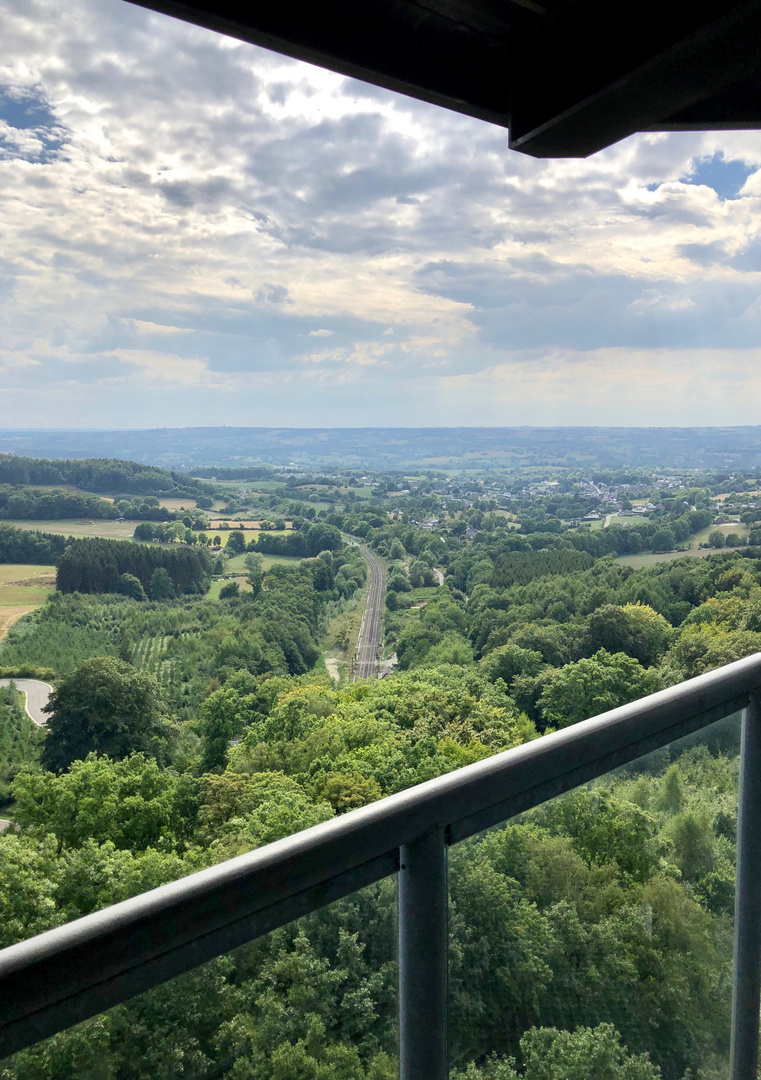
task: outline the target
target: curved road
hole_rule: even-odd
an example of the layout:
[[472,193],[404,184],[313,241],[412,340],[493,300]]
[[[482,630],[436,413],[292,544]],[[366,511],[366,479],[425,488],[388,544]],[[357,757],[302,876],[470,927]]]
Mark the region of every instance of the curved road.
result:
[[47,704],[53,689],[50,685],[39,680],[22,678],[12,679],[0,679],[0,687],[7,686],[13,681],[19,691],[23,692],[25,696],[25,711],[32,721],[41,727],[47,723],[47,716],[42,710]]
[[[47,715],[41,711],[47,703],[53,688],[49,685],[39,680],[18,678],[20,679],[0,679],[0,687],[7,686],[13,681],[20,692],[25,694],[25,710],[30,719],[39,726],[45,725],[47,721]],[[10,820],[0,818],[0,835],[11,825]]]
[[366,607],[359,634],[353,681],[373,677],[377,670],[383,610],[383,602],[385,583],[385,573],[382,565],[375,555],[364,545],[359,545],[359,549],[370,569],[370,584]]

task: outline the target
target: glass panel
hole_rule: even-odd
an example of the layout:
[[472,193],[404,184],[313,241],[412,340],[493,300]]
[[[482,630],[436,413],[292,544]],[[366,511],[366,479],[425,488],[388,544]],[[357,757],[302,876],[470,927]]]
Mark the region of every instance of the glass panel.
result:
[[734,716],[458,846],[450,854],[450,1060],[453,1080],[514,1080],[516,1076],[556,1080],[717,1080],[728,1076],[734,883],[740,736],[740,716]]
[[389,878],[265,936],[0,1063],[1,1080],[236,1080],[393,1080],[397,1075],[396,883]]

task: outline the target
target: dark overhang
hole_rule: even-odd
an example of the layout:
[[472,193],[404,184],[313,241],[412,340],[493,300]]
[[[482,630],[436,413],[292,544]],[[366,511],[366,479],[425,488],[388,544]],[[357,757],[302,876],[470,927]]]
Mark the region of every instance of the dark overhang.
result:
[[640,0],[637,4],[599,0],[247,0],[137,0],[143,6],[507,128],[511,148],[538,157],[585,157],[637,131],[761,128],[761,0]]

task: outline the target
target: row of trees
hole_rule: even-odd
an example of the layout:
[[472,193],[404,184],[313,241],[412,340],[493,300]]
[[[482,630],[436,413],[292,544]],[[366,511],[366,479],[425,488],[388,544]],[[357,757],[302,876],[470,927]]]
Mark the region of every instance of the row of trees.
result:
[[44,533],[34,530],[23,530],[7,525],[0,524],[0,563],[9,563],[47,565],[56,564],[63,554],[66,544],[65,538],[59,535]]
[[152,547],[147,545],[100,539],[82,539],[69,542],[58,564],[57,587],[62,593],[97,593],[130,592],[130,583],[123,580],[127,576],[133,578],[152,599],[164,599],[174,595],[205,593],[210,585],[212,566],[210,558],[205,550],[197,547]]
[[72,492],[5,485],[0,488],[0,519],[13,520],[58,520],[82,517],[101,519],[116,519],[120,513],[111,502],[94,495],[78,492]]
[[118,459],[80,459],[58,460],[37,459],[4,453],[0,455],[0,485],[53,485],[67,484],[87,491],[108,494],[128,494],[173,497],[193,497],[197,494],[208,494],[212,489],[202,481],[161,468]]

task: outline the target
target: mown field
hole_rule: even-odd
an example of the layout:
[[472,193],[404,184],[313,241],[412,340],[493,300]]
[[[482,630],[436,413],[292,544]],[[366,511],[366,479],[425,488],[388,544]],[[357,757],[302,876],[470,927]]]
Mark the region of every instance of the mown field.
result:
[[196,500],[192,498],[176,498],[168,497],[159,499],[159,505],[170,511],[174,512],[182,510],[190,510],[196,508]]
[[[266,571],[276,564],[294,564],[301,561],[301,557],[297,556],[291,556],[269,555],[259,555],[262,564],[262,568]],[[246,574],[245,560],[246,555],[242,554],[232,557],[227,564],[227,573]]]
[[55,588],[55,567],[23,564],[0,564],[0,641],[4,638],[11,626],[21,618],[42,605],[51,591]]
[[136,521],[95,520],[91,521],[81,520],[14,520],[11,524],[19,529],[44,532],[67,536],[84,537],[98,537],[106,539],[131,539],[136,525]]
[[0,607],[24,607],[28,610],[43,603],[49,593],[55,586],[55,577],[56,571],[54,566],[47,566],[20,564],[1,564],[0,569]]

